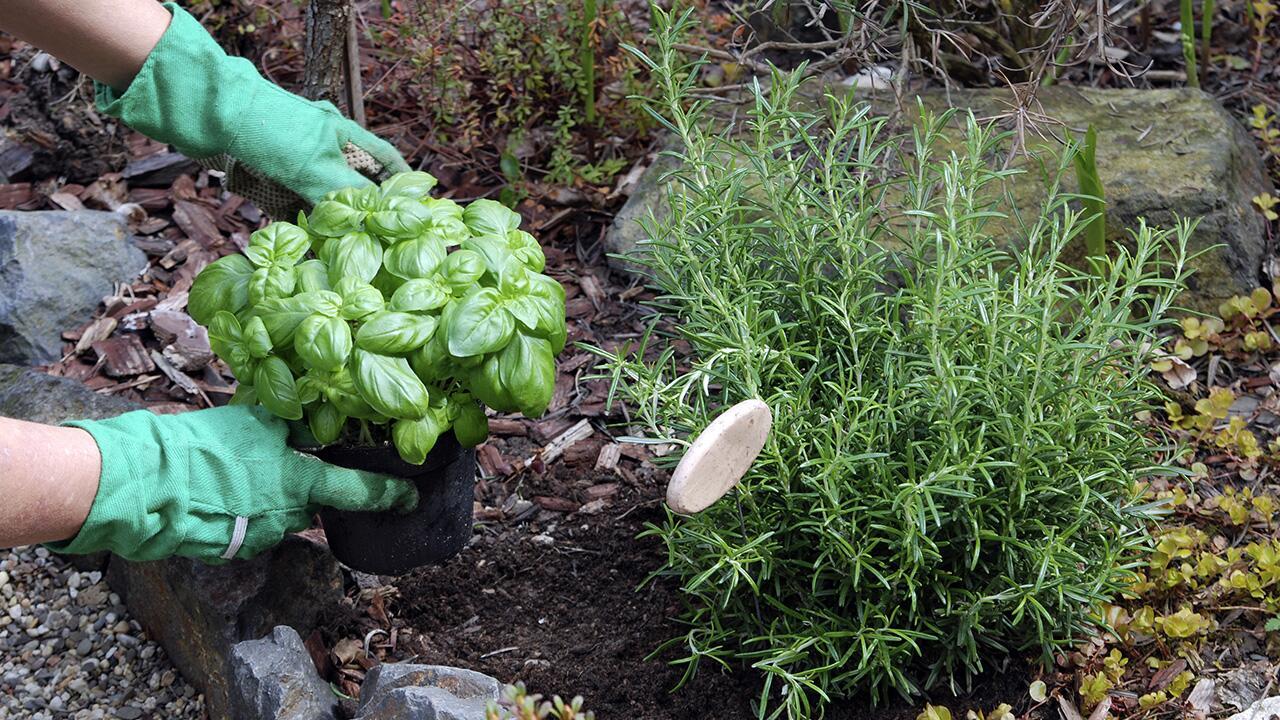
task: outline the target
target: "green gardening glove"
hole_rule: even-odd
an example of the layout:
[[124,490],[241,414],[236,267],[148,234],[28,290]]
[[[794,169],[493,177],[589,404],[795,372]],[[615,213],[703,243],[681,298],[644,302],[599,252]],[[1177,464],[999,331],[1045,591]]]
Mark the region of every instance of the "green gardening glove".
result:
[[[331,103],[310,101],[286,91],[264,79],[247,59],[228,56],[192,16],[172,3],[164,5],[174,15],[167,30],[125,92],[95,83],[98,108],[151,138],[171,144],[187,156],[227,173],[225,182],[280,219],[293,219],[286,214],[299,199],[312,206],[330,191],[371,184],[369,178],[351,167],[355,166],[374,177],[410,170],[395,148],[343,116]],[[274,191],[244,192],[240,186],[255,186],[265,178]]]
[[305,529],[320,506],[369,511],[412,508],[417,502],[417,490],[407,481],[332,466],[286,445],[288,425],[260,407],[230,406],[163,417],[141,410],[103,421],[74,421],[65,424],[86,430],[94,437],[103,458],[98,491],[84,525],[74,539],[48,545],[58,552],[81,553],[108,550],[129,560],[154,560],[178,554],[216,565],[234,558],[250,558],[279,543],[285,534]]

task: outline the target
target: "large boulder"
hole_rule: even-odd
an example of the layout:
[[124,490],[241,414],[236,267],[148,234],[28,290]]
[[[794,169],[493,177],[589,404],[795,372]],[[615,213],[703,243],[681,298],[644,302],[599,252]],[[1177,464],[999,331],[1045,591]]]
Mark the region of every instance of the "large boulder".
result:
[[[1251,201],[1254,196],[1271,190],[1256,147],[1242,126],[1217,102],[1199,90],[1101,90],[1067,87],[1052,87],[1039,90],[1036,110],[1048,132],[1061,135],[1069,131],[1079,137],[1091,123],[1098,129],[1097,163],[1107,197],[1108,232],[1114,242],[1122,242],[1141,217],[1156,227],[1170,227],[1179,218],[1199,219],[1189,250],[1202,253],[1192,264],[1195,271],[1182,302],[1200,309],[1214,308],[1222,300],[1258,287],[1265,253],[1265,222]],[[662,176],[673,168],[671,161],[658,161],[644,175],[604,240],[610,253],[631,253],[645,235],[638,222],[652,213],[661,218],[668,212]],[[1030,130],[1024,134],[1027,153],[1014,154],[1012,165],[1029,171],[1005,184],[1017,207],[1024,212],[1036,209],[1046,195],[1040,167],[1054,167],[1062,146],[1057,140],[1043,140]],[[919,94],[920,103],[937,113],[951,106],[971,110],[977,118],[1007,118],[1016,104],[1008,90],[936,90]],[[876,114],[891,113],[891,101],[875,96],[869,98]],[[951,141],[960,142],[964,113],[956,114]],[[1066,190],[1074,191],[1074,175],[1068,172]],[[838,86],[827,89],[835,93],[859,92]],[[631,270],[625,262],[615,261],[619,270]],[[1013,243],[1018,235],[1010,227],[1007,235]],[[905,107],[915,107],[915,98],[906,98]],[[904,116],[914,119],[914,110]]]
[[477,672],[451,667],[398,663],[380,665],[370,670],[361,688],[359,709],[356,720],[485,720],[485,709],[489,701],[498,699],[500,687],[496,679]]
[[230,720],[331,720],[336,717],[337,699],[326,682],[321,679],[303,642],[295,630],[285,625],[273,629],[270,635],[259,640],[247,640],[233,646],[230,656],[230,673],[231,685],[229,715]]
[[113,212],[81,211],[0,212],[0,362],[29,365],[50,362],[61,356],[61,333],[88,321],[104,296],[110,294],[115,283],[130,281],[147,265],[144,254],[131,243],[125,219]]
[[341,601],[341,572],[327,549],[297,536],[287,536],[283,543],[251,560],[238,560],[214,567],[182,558],[150,562],[131,562],[112,557],[106,578],[124,599],[131,613],[164,648],[182,674],[205,695],[211,718],[228,717],[232,693],[228,659],[237,643],[261,638],[278,626],[289,626],[305,636],[316,627],[322,614]]

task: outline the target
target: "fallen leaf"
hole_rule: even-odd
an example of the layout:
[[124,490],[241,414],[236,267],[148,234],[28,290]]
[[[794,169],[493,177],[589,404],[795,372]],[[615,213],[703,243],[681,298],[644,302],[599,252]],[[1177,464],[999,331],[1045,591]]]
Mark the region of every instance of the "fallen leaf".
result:
[[338,641],[334,646],[331,651],[339,665],[345,665],[353,661],[362,651],[362,646],[358,639],[348,637]]
[[1198,375],[1197,371],[1182,359],[1175,356],[1169,355],[1161,358],[1153,363],[1153,368],[1157,369],[1170,388],[1176,390],[1186,388],[1197,379]]
[[1047,688],[1045,683],[1041,680],[1036,680],[1029,686],[1029,695],[1036,703],[1044,703],[1047,697]]

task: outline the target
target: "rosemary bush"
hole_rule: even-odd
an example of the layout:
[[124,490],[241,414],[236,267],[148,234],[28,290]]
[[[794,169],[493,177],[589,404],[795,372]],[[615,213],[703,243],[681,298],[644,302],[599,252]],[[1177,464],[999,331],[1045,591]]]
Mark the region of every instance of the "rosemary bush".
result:
[[[707,660],[732,668],[746,664],[764,673],[760,715],[818,718],[830,696],[910,694],[941,683],[956,685],[1021,649],[1051,654],[1089,621],[1091,606],[1119,592],[1132,579],[1130,557],[1146,539],[1138,481],[1168,471],[1169,452],[1139,429],[1134,417],[1158,397],[1145,367],[1182,279],[1189,223],[1162,233],[1143,226],[1092,275],[1059,260],[1087,223],[1052,181],[1072,165],[1069,155],[1051,175],[1050,200],[1033,214],[1005,213],[1004,183],[1032,181],[1001,169],[1003,135],[968,118],[951,153],[940,153],[954,116],[922,117],[909,137],[888,136],[883,122],[849,97],[827,96],[822,103],[802,102],[795,75],[774,74],[769,92],[758,89],[737,135],[708,118],[708,104],[689,100],[698,64],[683,61],[675,45],[686,25],[659,12],[650,65],[659,91],[650,109],[678,137],[680,168],[669,177],[671,213],[648,222],[648,240],[635,256],[659,291],[657,328],[639,348],[605,354],[616,392],[636,407],[647,438],[684,444],[729,403],[758,396],[775,412],[774,432],[760,458],[734,494],[693,518],[672,516],[647,531],[666,542],[666,573],[682,580],[688,633],[674,640],[690,673]],[[694,357],[685,360],[654,340],[667,332],[688,342]],[[1017,248],[1007,250],[992,236],[997,225],[1016,226]]]

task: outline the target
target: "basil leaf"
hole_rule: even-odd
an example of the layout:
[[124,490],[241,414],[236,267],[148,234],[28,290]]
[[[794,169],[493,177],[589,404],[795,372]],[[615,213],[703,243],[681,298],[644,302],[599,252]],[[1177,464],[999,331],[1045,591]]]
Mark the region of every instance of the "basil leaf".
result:
[[250,303],[256,305],[269,298],[286,297],[294,291],[297,281],[296,267],[290,265],[270,265],[257,268],[250,277],[248,295]]
[[435,177],[426,172],[420,171],[408,171],[397,173],[380,184],[379,189],[384,198],[389,197],[404,197],[416,199],[423,199],[438,184]]
[[424,463],[428,454],[434,447],[440,435],[448,427],[433,413],[427,413],[424,417],[416,420],[401,419],[394,422],[392,426],[393,443],[402,459],[411,464],[420,465]]
[[452,306],[446,329],[449,354],[459,358],[486,354],[503,347],[509,340],[514,330],[514,320],[508,311],[503,307],[497,290],[490,288],[480,288]]
[[408,353],[421,347],[429,340],[437,328],[438,320],[434,317],[400,312],[384,311],[371,316],[363,323],[357,332],[355,340],[358,347],[371,352],[390,355]]
[[296,385],[300,403],[305,406],[310,405],[320,399],[321,394],[325,391],[326,387],[323,373],[314,369],[310,369],[296,380]]
[[338,317],[343,306],[343,297],[336,292],[323,290],[307,293],[303,293],[299,295],[307,306],[312,308],[314,312],[331,318]]
[[208,326],[208,336],[212,347],[219,355],[223,355],[234,346],[242,344],[243,340],[243,333],[240,321],[229,311],[218,311],[212,318]]
[[[533,273],[530,277],[529,295],[521,303],[521,312],[534,315],[536,320],[530,330],[532,335],[545,338],[551,341],[553,351],[557,355],[563,350],[567,335],[565,301],[565,292],[563,286],[553,278],[544,275]],[[513,308],[509,308],[514,315],[517,311]]]
[[302,410],[293,373],[282,359],[275,357],[268,357],[259,364],[254,375],[254,386],[257,392],[259,402],[275,415],[288,420],[297,420],[302,418]]
[[266,267],[272,265],[295,265],[303,258],[310,246],[310,238],[306,230],[290,223],[277,221],[272,223],[250,235],[248,246],[244,252],[249,260],[258,267]]
[[340,436],[347,419],[332,403],[324,402],[307,409],[309,424],[311,431],[317,442],[323,445],[328,445],[337,441]]
[[484,257],[475,251],[459,249],[448,255],[440,271],[447,279],[449,284],[455,293],[464,293],[472,287],[481,277],[484,273],[486,268]]
[[[438,223],[456,220],[457,222],[462,223],[464,215],[464,207],[452,199],[442,198],[424,197],[421,201],[423,205],[429,209],[434,223]],[[465,224],[462,231],[467,232]]]
[[258,404],[258,399],[256,391],[252,383],[243,381],[238,384],[235,392],[232,397],[228,402],[229,405],[234,405],[253,406]]
[[328,278],[335,287],[344,279],[349,277],[368,283],[375,277],[381,267],[383,249],[376,239],[363,232],[354,232],[326,242],[323,248],[324,254],[322,258],[328,266]]
[[242,339],[246,350],[250,356],[256,359],[262,359],[269,355],[273,347],[270,336],[261,317],[251,317],[244,323],[242,331]]
[[526,266],[512,255],[506,262],[500,274],[498,289],[504,299],[516,298],[529,294],[531,285],[531,274]]
[[460,445],[464,447],[473,447],[485,441],[488,436],[488,420],[482,407],[469,397],[460,409],[459,413],[453,424],[453,432]]
[[428,410],[430,398],[426,387],[414,373],[404,358],[387,356],[366,351],[358,347],[352,353],[351,364],[352,378],[361,397],[378,413],[393,418],[420,419]]
[[551,400],[555,389],[556,369],[551,343],[547,340],[517,333],[509,344],[498,354],[500,382],[523,414],[530,418],[538,417],[545,411]]
[[502,237],[492,236],[477,236],[466,239],[463,244],[463,249],[477,253],[483,260],[486,271],[496,278],[500,275],[507,262],[513,256]]
[[335,371],[345,365],[352,349],[353,343],[350,327],[346,321],[339,318],[331,318],[316,314],[308,317],[300,325],[295,337],[294,348],[298,355],[309,367],[325,371]]
[[315,314],[314,303],[308,305],[306,300],[312,294],[296,295],[292,297],[270,297],[254,308],[252,313],[261,318],[274,347],[287,347],[293,345],[293,337],[302,321],[307,319],[307,315]]
[[430,211],[419,202],[411,198],[393,197],[384,209],[371,213],[365,222],[365,227],[370,233],[383,240],[403,240],[419,236],[428,225],[430,218]]
[[243,255],[229,255],[215,261],[203,269],[196,278],[189,293],[188,312],[199,324],[208,326],[214,314],[221,310],[238,314],[248,303],[249,280],[255,266]]
[[363,196],[356,189],[348,188],[339,191],[317,204],[307,219],[308,230],[320,236],[334,238],[343,236],[360,230],[369,209]]
[[488,357],[477,367],[473,368],[468,374],[468,390],[490,408],[499,412],[514,412],[520,408],[500,380],[500,365],[497,354]]
[[517,229],[521,219],[519,215],[500,203],[489,199],[479,199],[467,205],[463,213],[463,220],[470,232],[474,235],[494,235],[500,237],[504,237],[510,232]]
[[460,218],[444,218],[435,220],[432,224],[430,230],[435,237],[439,238],[447,248],[458,246],[464,242],[470,235],[465,225]]
[[442,242],[430,237],[421,237],[399,242],[386,250],[383,259],[383,265],[387,272],[403,279],[424,278],[430,277],[445,259],[446,251]]
[[371,406],[355,393],[332,391],[326,394],[327,399],[342,413],[347,416],[365,420],[373,420],[383,416],[373,410]]
[[507,235],[507,246],[510,252],[527,267],[535,272],[540,272],[545,268],[546,258],[542,248],[530,233],[520,230],[514,230]]
[[341,280],[335,288],[342,298],[341,317],[350,320],[357,320],[373,313],[381,311],[384,307],[384,299],[382,293],[369,284],[352,277],[346,277]]
[[301,262],[296,266],[297,280],[297,287],[304,292],[329,291],[333,289],[328,278],[328,271],[324,262],[317,259],[312,259]]
[[424,312],[439,309],[450,301],[450,289],[440,276],[436,275],[430,278],[419,278],[408,280],[394,292],[389,305],[392,310],[407,312]]
[[452,376],[455,367],[447,350],[447,342],[443,332],[436,332],[429,341],[410,355],[409,361],[415,373],[426,383],[440,382]]

